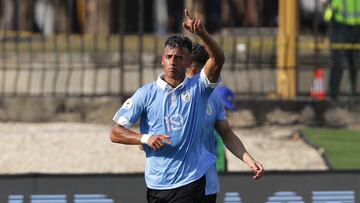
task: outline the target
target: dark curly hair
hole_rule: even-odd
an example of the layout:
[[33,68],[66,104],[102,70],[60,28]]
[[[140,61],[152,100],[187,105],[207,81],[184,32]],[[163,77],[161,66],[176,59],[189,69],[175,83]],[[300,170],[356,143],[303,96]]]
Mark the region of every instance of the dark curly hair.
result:
[[176,48],[187,48],[190,53],[192,49],[192,42],[189,38],[182,35],[173,35],[168,38],[165,43],[165,47]]
[[198,66],[203,67],[208,59],[209,57],[208,53],[205,49],[204,46],[196,43],[196,44],[193,45],[192,50],[192,58],[193,62],[195,62]]

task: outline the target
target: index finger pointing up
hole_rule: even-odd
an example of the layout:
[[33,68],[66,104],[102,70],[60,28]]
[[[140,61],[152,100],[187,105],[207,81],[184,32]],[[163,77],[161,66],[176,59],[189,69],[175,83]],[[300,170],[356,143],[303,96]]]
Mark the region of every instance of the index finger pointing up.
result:
[[193,18],[190,13],[186,8],[185,10],[185,14],[188,18],[193,19]]

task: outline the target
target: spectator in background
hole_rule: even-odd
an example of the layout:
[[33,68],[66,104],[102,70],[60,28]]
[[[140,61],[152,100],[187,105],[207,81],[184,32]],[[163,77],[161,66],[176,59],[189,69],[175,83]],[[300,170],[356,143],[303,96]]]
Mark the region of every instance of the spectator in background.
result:
[[263,1],[261,6],[262,10],[262,14],[261,15],[262,20],[261,26],[266,27],[277,27],[278,23],[278,8],[279,4],[278,0],[265,0],[267,1]]
[[2,0],[1,2],[0,0],[1,6],[1,12],[0,10],[1,17],[0,19],[1,29],[8,29],[16,31],[32,31],[32,24],[30,20],[29,22],[29,17],[33,17],[29,14],[31,14],[31,6],[32,6],[30,1],[24,1],[6,0]]
[[207,29],[209,33],[219,32],[221,27],[221,1],[219,0],[195,0],[191,1],[187,1],[186,7],[191,7],[193,11],[196,15],[200,19],[204,20],[206,29]]
[[[258,162],[249,154],[241,141],[232,130],[226,117],[226,109],[231,110],[235,110],[236,108],[232,101],[234,94],[228,87],[220,86],[215,89],[213,94],[210,97],[207,104],[205,119],[205,129],[204,143],[207,150],[211,153],[217,156],[218,160],[222,166],[218,167],[219,162],[211,166],[206,173],[206,188],[205,186],[206,199],[205,203],[216,203],[217,194],[220,190],[217,169],[224,170],[225,164],[225,156],[222,141],[223,140],[227,148],[238,158],[246,163],[255,173],[254,179],[260,178],[264,173],[262,164]],[[208,58],[208,54],[204,47],[198,44],[193,46],[192,53],[192,63],[186,74],[189,77],[193,77],[199,73],[207,62]],[[218,138],[220,134],[221,138]]]
[[167,6],[168,24],[168,30],[170,33],[174,33],[182,31],[181,30],[181,23],[180,23],[183,19],[184,1],[174,0],[167,0]]
[[221,5],[222,11],[222,24],[226,26],[243,26],[254,27],[259,25],[259,18],[258,14],[259,12],[258,3],[260,3],[256,0],[224,0]]
[[[327,24],[322,17],[322,15],[325,9],[325,2],[322,0],[314,0],[310,1],[306,0],[300,0],[299,3],[300,13],[300,26],[302,30],[309,30],[313,32],[320,32],[325,35]],[[314,33],[317,34],[319,33]]]
[[37,0],[36,2],[35,0],[34,12],[34,16],[35,22],[38,27],[44,36],[48,36],[53,34],[55,31],[55,12],[53,3],[49,0]]
[[[360,65],[359,58],[360,28],[360,0],[331,0],[326,8],[324,16],[325,21],[330,22],[330,29],[329,36],[331,44],[331,51],[332,65],[330,74],[329,85],[330,97],[333,99],[337,99],[339,93],[339,89],[343,71],[344,62],[346,62],[349,70],[350,87],[351,95],[356,95],[357,79],[357,70]],[[357,47],[350,46],[352,45],[357,44]]]
[[221,27],[221,0],[205,0],[205,3],[203,4],[205,13],[205,17],[206,21],[205,24],[206,28],[210,33],[219,32]]
[[14,17],[15,9],[14,10],[15,4],[14,6],[15,2],[12,0],[1,0],[1,20],[0,18],[1,29],[7,30],[5,29],[11,29],[11,30],[15,29],[14,21]]
[[167,32],[167,5],[166,0],[154,0],[153,6],[154,8],[154,13],[153,11],[154,19],[154,31],[156,35],[165,35]]

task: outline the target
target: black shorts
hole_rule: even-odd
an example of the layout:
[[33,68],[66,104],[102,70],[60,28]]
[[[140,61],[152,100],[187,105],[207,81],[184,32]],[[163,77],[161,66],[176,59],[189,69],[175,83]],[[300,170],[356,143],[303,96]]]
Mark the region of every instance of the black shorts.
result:
[[147,197],[148,203],[200,203],[204,202],[205,194],[205,189],[206,179],[204,175],[203,177],[198,180],[183,186],[177,188],[166,190],[161,190],[149,189],[148,187],[147,193]]
[[204,203],[216,203],[217,194],[216,193],[214,194],[206,195],[205,198]]

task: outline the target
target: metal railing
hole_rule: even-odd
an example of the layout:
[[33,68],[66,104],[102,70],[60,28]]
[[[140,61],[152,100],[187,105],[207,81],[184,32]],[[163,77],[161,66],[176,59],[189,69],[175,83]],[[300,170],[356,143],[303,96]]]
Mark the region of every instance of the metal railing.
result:
[[[119,96],[131,94],[140,86],[156,79],[157,74],[162,73],[161,60],[163,44],[169,33],[160,33],[158,28],[152,18],[158,11],[153,10],[152,1],[138,0],[139,1],[84,0],[30,0],[25,3],[20,0],[2,0],[0,10],[1,15],[0,46],[0,96],[72,96],[76,97]],[[267,96],[276,93],[276,53],[277,27],[259,22],[255,28],[237,24],[235,14],[230,12],[230,20],[226,26],[221,27],[212,34],[219,43],[227,56],[223,71],[224,84],[230,86],[238,95],[257,96]],[[309,29],[301,26],[301,31],[298,41],[298,63],[297,67],[298,79],[298,96],[308,96],[313,78],[313,70],[318,67],[329,68],[330,64],[328,42],[324,32],[318,29],[321,16],[315,14],[315,19]],[[348,90],[344,89],[341,94],[347,94]]]

